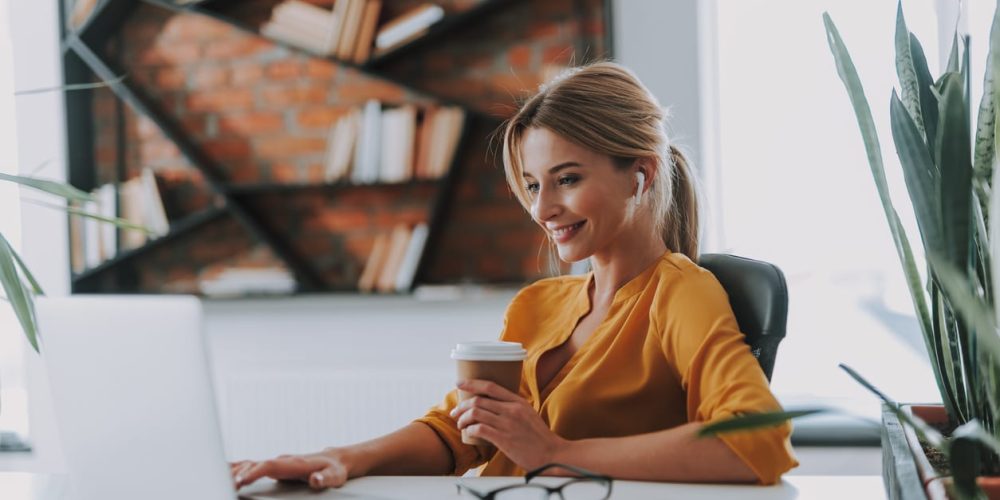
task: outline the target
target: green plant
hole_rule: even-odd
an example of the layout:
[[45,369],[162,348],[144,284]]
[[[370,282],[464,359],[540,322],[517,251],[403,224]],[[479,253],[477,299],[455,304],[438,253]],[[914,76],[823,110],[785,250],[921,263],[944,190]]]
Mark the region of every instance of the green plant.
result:
[[[863,138],[869,164],[912,299],[938,389],[950,419],[958,428],[949,438],[899,410],[897,404],[847,367],[843,367],[857,380],[881,398],[929,444],[943,451],[951,462],[956,494],[963,498],[978,498],[981,494],[974,480],[978,474],[1000,474],[1000,431],[997,420],[1000,409],[1000,338],[997,327],[1000,309],[995,297],[1000,291],[1000,253],[1000,224],[990,224],[1000,217],[1000,196],[991,196],[1000,168],[996,168],[998,140],[996,112],[1000,86],[1000,53],[1000,8],[994,13],[983,93],[973,138],[969,89],[969,56],[967,39],[961,47],[955,36],[945,73],[935,80],[931,77],[922,48],[916,36],[907,29],[900,1],[895,29],[896,67],[901,92],[893,91],[889,105],[892,135],[914,213],[927,262],[919,265],[889,193],[878,139],[868,102],[850,55],[829,14],[823,14],[827,37],[841,79],[847,90]],[[770,414],[771,423],[799,415]],[[729,429],[753,427],[751,420],[742,419],[746,426],[728,424]],[[706,433],[716,432],[713,427],[706,427]]]
[[[40,352],[37,339],[38,329],[34,306],[34,296],[45,295],[38,282],[4,235],[0,232],[0,284],[3,288],[6,299],[11,305],[28,341],[36,352]],[[60,197],[70,202],[81,202],[93,200],[93,196],[67,184],[31,177],[10,175],[0,173],[0,181],[11,182]],[[119,227],[143,231],[149,234],[153,234],[147,228],[132,223],[124,219],[110,218],[86,212],[70,205],[64,208],[68,213],[113,224]]]

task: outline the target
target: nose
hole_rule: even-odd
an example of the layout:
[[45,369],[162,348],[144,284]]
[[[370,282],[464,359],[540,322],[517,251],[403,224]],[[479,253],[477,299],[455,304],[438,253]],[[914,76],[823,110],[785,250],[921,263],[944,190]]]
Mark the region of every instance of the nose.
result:
[[539,191],[535,196],[531,208],[531,213],[535,220],[539,222],[544,222],[554,217],[560,213],[561,205],[555,193],[539,184]]

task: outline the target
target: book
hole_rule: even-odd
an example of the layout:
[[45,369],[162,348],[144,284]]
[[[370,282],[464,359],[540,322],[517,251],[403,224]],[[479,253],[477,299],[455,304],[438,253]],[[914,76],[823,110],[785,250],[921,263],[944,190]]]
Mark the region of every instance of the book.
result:
[[413,174],[413,178],[424,179],[431,177],[427,173],[428,157],[428,153],[432,142],[434,117],[438,107],[430,106],[424,109],[417,129],[415,143]]
[[365,6],[365,0],[337,0],[348,2],[348,6],[346,10],[346,18],[344,22],[336,52],[336,57],[346,61],[352,59],[361,27]]
[[143,222],[149,228],[156,237],[166,235],[169,231],[169,223],[160,193],[155,174],[150,168],[144,168],[140,176],[142,189],[141,190],[142,196],[145,201]]
[[394,291],[396,287],[397,276],[405,254],[411,232],[409,228],[404,224],[398,224],[392,231],[385,261],[380,271],[379,276],[376,282],[376,290],[385,293]]
[[204,279],[199,281],[200,292],[204,295],[214,297],[238,297],[250,295],[261,295],[288,294],[294,292],[296,288],[296,281],[287,270],[280,268],[230,268],[223,271],[216,277],[212,279]]
[[327,55],[327,48],[323,41],[312,38],[295,29],[294,27],[272,21],[268,21],[260,29],[261,34],[267,37],[322,55]]
[[333,16],[326,46],[326,54],[336,54],[339,47],[339,44],[346,20],[349,4],[347,0],[337,0],[334,5],[333,10]]
[[352,181],[359,184],[372,183],[377,182],[379,176],[382,124],[382,106],[378,100],[372,99],[365,104],[361,119],[355,153],[352,176]]
[[412,165],[414,134],[416,115],[416,108],[410,104],[383,111],[382,124],[382,149],[380,159],[379,180],[386,182],[404,182],[412,176]]
[[381,10],[382,4],[382,0],[367,0],[365,7],[353,57],[353,61],[358,64],[362,64],[369,59],[374,42],[374,38]]
[[[84,271],[87,266],[85,262],[84,233],[84,218],[79,215],[73,214],[69,216],[70,242],[70,247],[71,269],[74,274],[78,274]],[[71,201],[69,206],[73,209],[82,209],[81,202]]]
[[413,229],[396,276],[396,280],[395,287],[397,292],[406,292],[412,287],[421,258],[423,254],[429,231],[428,227],[424,222],[416,225]]
[[444,18],[444,9],[435,4],[428,3],[415,8],[391,20],[379,29],[375,38],[375,47],[381,52],[385,52],[405,43],[425,32],[433,25]]
[[358,287],[359,291],[366,293],[374,291],[376,281],[384,264],[390,240],[390,234],[384,232],[377,235],[371,252],[368,257],[366,264],[360,277],[358,283]]
[[[135,225],[145,226],[144,215],[144,207],[142,179],[137,177],[121,183],[119,190],[120,208],[120,218],[124,219]],[[121,229],[121,249],[126,250],[141,247],[146,241],[146,234],[142,231],[131,229]]]
[[357,141],[360,118],[360,111],[355,108],[339,118],[331,127],[327,142],[326,165],[324,179],[328,182],[334,182],[346,176],[351,166],[351,161],[354,155],[354,151]]
[[[117,189],[115,185],[109,183],[101,186],[95,191],[98,199],[98,215],[106,219],[115,219],[117,216]],[[114,224],[103,221],[98,221],[99,225],[99,231],[101,242],[102,260],[110,259],[116,255],[118,250],[117,241],[117,228]]]
[[[83,229],[84,261],[85,268],[93,268],[100,264],[104,259],[104,255],[100,233],[99,221],[91,217],[83,217]],[[83,212],[89,214],[99,214],[99,203],[95,200],[83,202],[82,208]]]
[[273,8],[270,20],[275,23],[292,27],[301,32],[307,33],[310,37],[319,40],[325,40],[330,29],[330,19],[333,15],[332,11],[323,8],[300,0],[287,0]]

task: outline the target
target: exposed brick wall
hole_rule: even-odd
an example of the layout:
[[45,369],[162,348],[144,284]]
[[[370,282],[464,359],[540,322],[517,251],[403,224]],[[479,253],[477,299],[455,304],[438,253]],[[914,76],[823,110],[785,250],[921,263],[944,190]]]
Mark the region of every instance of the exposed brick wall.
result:
[[[470,121],[446,203],[449,208],[429,248],[432,252],[419,276],[424,283],[475,282],[527,282],[545,274],[538,258],[542,235],[508,190],[494,144],[489,143],[501,120],[515,111],[518,100],[534,90],[547,74],[574,62],[605,56],[602,2],[597,0],[515,1],[384,68],[392,78],[412,83],[414,92],[345,66],[290,50],[211,18],[176,14],[143,5],[126,21],[119,42],[112,42],[106,51],[221,168],[224,178],[233,183],[277,182],[284,183],[321,182],[328,127],[346,111],[372,97],[391,103],[434,103],[423,91],[441,95],[497,117],[496,121]],[[397,223],[427,221],[441,184],[430,183],[402,186],[310,189],[246,195],[252,210],[262,214],[265,225],[283,235],[333,289],[349,288],[356,282],[377,234]],[[195,292],[198,279],[210,277],[229,266],[268,266],[279,262],[264,245],[255,242],[230,216],[225,216],[140,258],[124,273],[138,273],[138,291]],[[125,109],[125,177],[137,176],[142,167],[152,167],[159,177],[171,221],[210,206],[215,199],[202,176],[150,120]],[[95,92],[95,161],[100,182],[115,178],[114,99],[108,92]],[[233,14],[250,25],[263,21],[275,0],[240,3]],[[422,2],[417,0],[385,0],[384,19]],[[474,0],[441,2],[449,14],[471,7]],[[103,288],[114,289],[110,277]]]

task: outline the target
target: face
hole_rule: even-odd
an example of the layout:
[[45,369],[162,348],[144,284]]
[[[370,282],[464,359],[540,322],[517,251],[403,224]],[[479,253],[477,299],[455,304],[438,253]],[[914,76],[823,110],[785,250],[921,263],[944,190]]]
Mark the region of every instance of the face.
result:
[[528,191],[532,217],[544,228],[556,245],[561,259],[567,262],[579,261],[611,248],[627,226],[632,212],[629,201],[635,192],[636,184],[634,173],[616,168],[611,157],[597,153],[577,145],[546,129],[530,127],[525,134],[523,144],[524,183]]

